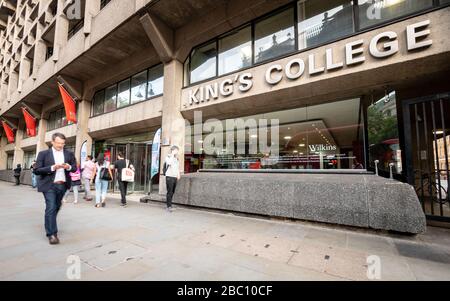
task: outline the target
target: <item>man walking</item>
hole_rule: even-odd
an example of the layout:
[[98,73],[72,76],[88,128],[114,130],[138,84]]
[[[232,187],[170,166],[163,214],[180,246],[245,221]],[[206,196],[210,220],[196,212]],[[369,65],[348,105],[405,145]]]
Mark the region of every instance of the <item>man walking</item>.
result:
[[121,206],[126,208],[127,204],[126,196],[127,194],[128,182],[122,180],[122,172],[124,168],[129,168],[133,170],[135,170],[134,169],[133,165],[128,161],[130,160],[125,160],[123,153],[119,152],[117,157],[117,161],[113,164],[116,171],[116,175],[118,182],[119,188],[121,195]]
[[35,173],[34,172],[36,165],[36,160],[34,160],[31,165],[30,167],[31,173],[32,183],[32,187],[35,189],[37,186],[37,177]]
[[174,193],[176,188],[177,182],[180,178],[179,161],[178,157],[179,149],[177,146],[172,146],[170,154],[166,157],[164,165],[164,169],[163,174],[165,175],[166,179],[167,196],[166,197],[167,205],[167,209],[170,213],[172,210],[172,201]]
[[21,164],[18,164],[16,168],[14,169],[15,185],[18,186],[20,185],[20,180],[22,169]]
[[40,176],[38,180],[38,192],[43,192],[46,204],[45,215],[45,228],[47,236],[51,245],[59,244],[57,221],[57,215],[60,210],[62,204],[62,200],[66,192],[71,186],[71,178],[69,174],[77,170],[76,160],[73,153],[64,149],[66,138],[62,133],[57,133],[52,136],[52,148],[39,153],[36,163],[35,174]]
[[82,171],[82,179],[85,191],[85,194],[84,199],[87,201],[92,201],[91,193],[90,188],[91,181],[95,172],[96,167],[94,162],[92,160],[92,156],[88,155]]

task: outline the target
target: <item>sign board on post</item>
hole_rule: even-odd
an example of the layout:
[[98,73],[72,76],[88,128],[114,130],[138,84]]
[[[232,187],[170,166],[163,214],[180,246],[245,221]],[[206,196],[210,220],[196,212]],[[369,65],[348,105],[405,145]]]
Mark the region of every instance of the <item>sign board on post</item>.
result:
[[155,134],[153,141],[152,148],[152,153],[151,172],[151,179],[153,179],[153,177],[159,173],[160,152],[161,144],[161,134],[162,130],[160,128]]
[[87,141],[84,141],[82,145],[80,151],[80,163],[81,169],[83,169],[87,158]]

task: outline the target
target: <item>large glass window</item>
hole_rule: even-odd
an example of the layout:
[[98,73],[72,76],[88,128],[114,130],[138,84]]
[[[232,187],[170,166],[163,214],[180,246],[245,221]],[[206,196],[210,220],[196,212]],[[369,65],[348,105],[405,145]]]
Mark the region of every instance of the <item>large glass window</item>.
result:
[[219,40],[219,75],[221,75],[235,71],[244,68],[251,66],[252,62],[252,52],[251,31],[251,27],[249,26],[245,28],[238,31]]
[[369,163],[371,168],[375,169],[375,161],[378,160],[378,168],[383,171],[389,174],[390,170],[389,164],[393,163],[394,165],[393,171],[400,174],[402,171],[402,165],[401,152],[399,138],[398,124],[396,102],[396,92],[391,92],[380,99],[370,106],[367,111],[368,127],[369,157]]
[[[199,137],[195,136],[187,137],[187,148],[185,160],[186,172],[194,172],[200,169],[347,169],[365,169],[364,136],[364,119],[362,113],[361,102],[359,98],[342,101],[334,102],[288,110],[257,115],[241,118],[245,126],[229,128],[230,124],[239,124],[238,119],[224,120],[210,126],[205,124],[204,129],[214,129],[209,132],[204,131],[203,135]],[[262,126],[265,121],[272,126],[266,128]],[[191,128],[187,128],[187,134],[191,134]],[[280,126],[275,126],[274,119]],[[261,145],[268,146],[265,150]]]
[[117,107],[120,108],[126,106],[130,104],[130,79],[126,79],[128,80],[123,81],[118,84],[118,96]]
[[96,93],[94,97],[93,108],[93,113],[94,115],[98,115],[104,113],[104,104],[105,94],[103,90],[101,91]]
[[354,32],[353,19],[353,1],[345,0],[317,1],[308,0],[298,2],[298,17],[299,21],[298,26],[299,38],[298,42],[299,50],[310,47],[313,47],[336,39],[345,36]]
[[362,29],[400,17],[422,10],[433,7],[433,0],[380,0],[376,1],[368,0],[358,0],[358,4],[360,28]]
[[131,78],[131,103],[135,103],[146,100],[147,80],[147,70],[146,70],[142,72],[138,74],[137,74]]
[[26,169],[30,169],[31,166],[33,162],[36,158],[36,152],[34,151],[30,151],[28,152],[24,152],[24,161],[23,168]]
[[113,85],[113,86],[106,88],[105,93],[104,112],[107,113],[115,110],[116,109],[117,95],[117,85]]
[[190,78],[192,83],[198,82],[216,76],[217,51],[216,46],[216,40],[214,42],[200,48],[196,49],[192,52],[191,61],[191,71]]
[[148,76],[147,98],[149,98],[163,94],[164,86],[164,67],[162,64],[157,66],[150,69],[149,68],[148,75]]
[[295,39],[294,16],[294,8],[289,8],[289,9],[263,20],[255,24],[255,62],[257,63],[286,54],[295,50]]

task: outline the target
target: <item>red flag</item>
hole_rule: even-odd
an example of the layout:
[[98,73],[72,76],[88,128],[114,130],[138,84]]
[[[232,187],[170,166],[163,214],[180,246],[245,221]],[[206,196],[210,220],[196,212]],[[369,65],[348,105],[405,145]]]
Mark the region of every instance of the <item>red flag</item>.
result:
[[34,137],[37,135],[36,126],[36,119],[24,108],[22,108],[22,110],[26,124],[27,134],[30,137]]
[[76,111],[76,102],[63,86],[59,83],[59,88],[62,98],[65,107],[66,115],[66,119],[71,122],[75,123],[77,122]]
[[15,137],[14,132],[5,121],[2,121],[3,127],[6,133],[9,143],[14,143],[15,141]]

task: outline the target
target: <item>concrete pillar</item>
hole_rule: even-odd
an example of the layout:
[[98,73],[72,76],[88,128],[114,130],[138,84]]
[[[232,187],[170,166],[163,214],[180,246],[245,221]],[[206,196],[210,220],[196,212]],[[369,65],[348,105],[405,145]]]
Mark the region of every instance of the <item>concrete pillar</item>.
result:
[[79,102],[78,109],[79,110],[78,115],[77,129],[75,153],[76,158],[80,164],[81,148],[83,143],[87,140],[87,154],[91,154],[92,140],[88,132],[88,125],[90,114],[91,102],[85,100],[81,100],[83,101]]
[[58,61],[60,49],[64,47],[67,43],[68,39],[69,21],[63,11],[65,0],[58,0],[58,7],[56,21],[55,29],[54,48],[54,54],[53,59],[55,62]]
[[7,98],[10,99],[11,95],[17,90],[18,84],[19,76],[18,72],[12,71],[10,74],[10,76],[8,88],[8,93]]
[[[174,60],[164,65],[164,92],[163,101],[162,124],[162,141],[163,143],[167,141],[169,145],[162,145],[161,150],[161,170],[164,163],[164,161],[170,150],[170,145],[177,145],[180,149],[180,171],[184,173],[184,155],[185,133],[185,121],[181,113],[181,91],[183,83],[183,64],[176,60]],[[165,177],[161,176],[159,190],[160,194],[164,194],[166,190],[165,185]]]
[[0,137],[0,170],[6,170],[7,166],[7,154],[5,150],[5,148],[7,144],[7,140],[6,135],[4,135]]
[[25,122],[22,118],[19,121],[18,127],[15,138],[15,149],[14,154],[13,167],[17,167],[17,164],[21,164],[23,167],[24,152],[21,147],[21,143],[23,139],[25,128]]
[[41,118],[39,122],[38,137],[37,139],[36,154],[39,154],[40,151],[47,150],[48,148],[47,144],[45,142],[45,136],[46,136],[48,120],[43,118],[44,114],[42,112],[41,117]]

